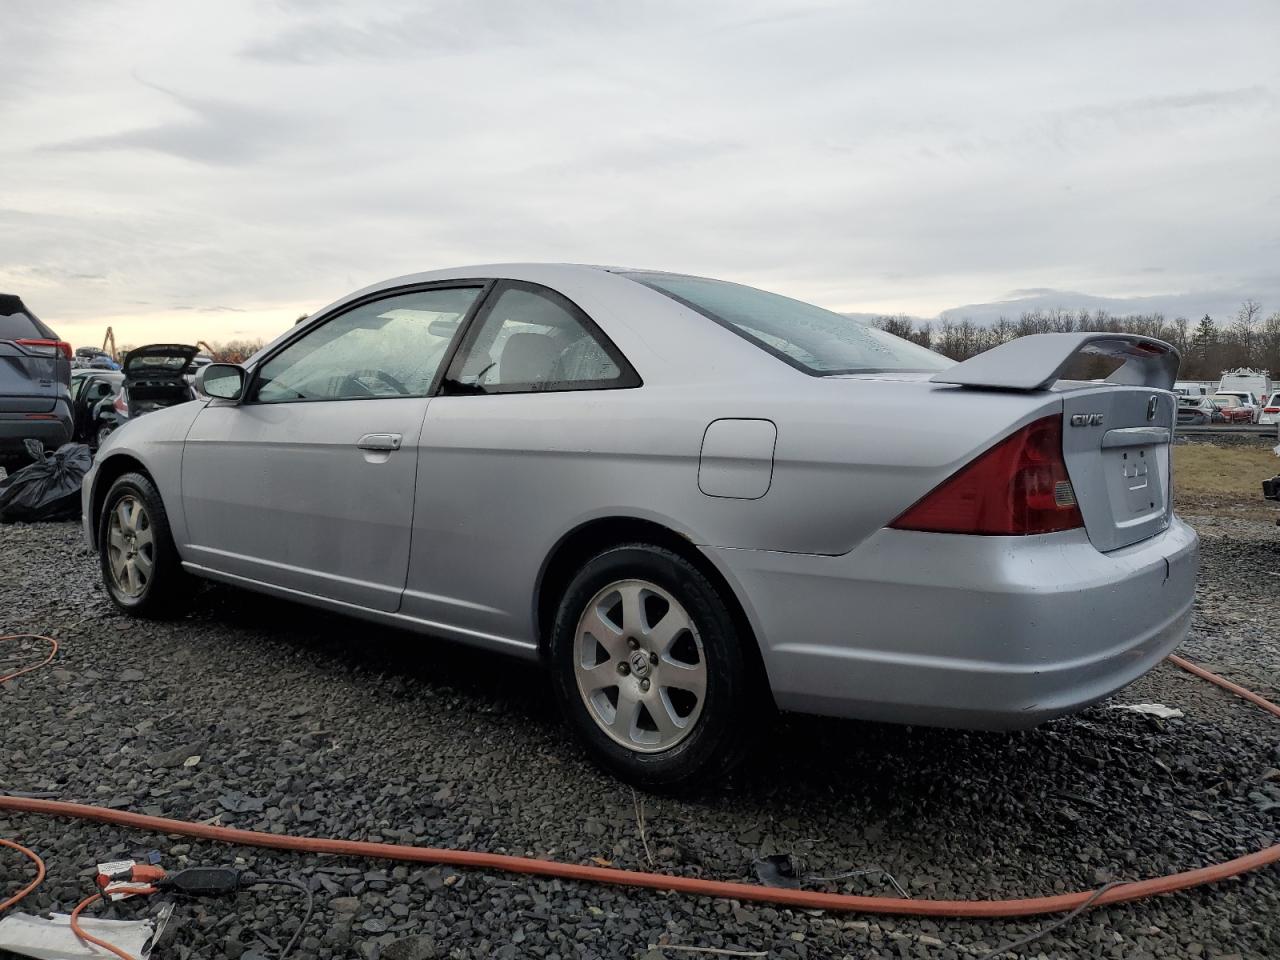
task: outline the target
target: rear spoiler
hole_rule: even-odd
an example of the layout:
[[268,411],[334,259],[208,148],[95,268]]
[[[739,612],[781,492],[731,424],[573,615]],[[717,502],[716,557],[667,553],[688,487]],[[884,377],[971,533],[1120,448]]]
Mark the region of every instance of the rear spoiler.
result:
[[1029,391],[1048,389],[1058,380],[1070,361],[1080,355],[1090,355],[1123,358],[1124,362],[1105,379],[1110,383],[1150,387],[1165,390],[1173,388],[1181,356],[1172,345],[1160,340],[1139,335],[1104,333],[1052,333],[1025,336],[1003,344],[940,372],[931,378],[931,382],[976,387]]

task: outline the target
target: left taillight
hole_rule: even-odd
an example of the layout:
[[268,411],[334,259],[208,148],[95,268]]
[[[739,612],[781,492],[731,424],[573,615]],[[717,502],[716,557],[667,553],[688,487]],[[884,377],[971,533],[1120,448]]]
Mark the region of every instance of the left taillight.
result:
[[73,358],[73,348],[69,342],[51,339],[23,338],[13,342],[25,347],[47,348],[60,352],[69,360]]
[[122,388],[116,396],[112,405],[115,410],[120,414],[127,417],[129,413],[128,401],[124,390]]
[[974,459],[917,502],[889,525],[895,529],[978,535],[1024,535],[1050,533],[1084,526],[1063,456],[1061,415],[1052,415],[1030,423]]

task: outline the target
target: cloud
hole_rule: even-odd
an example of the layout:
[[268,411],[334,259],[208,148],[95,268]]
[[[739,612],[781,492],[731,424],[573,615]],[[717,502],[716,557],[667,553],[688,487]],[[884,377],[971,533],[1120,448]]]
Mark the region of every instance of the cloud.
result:
[[270,37],[252,41],[242,50],[246,56],[268,62],[315,65],[345,59],[382,61],[433,56],[460,56],[479,49],[491,50],[512,45],[532,45],[566,27],[574,31],[590,29],[608,16],[609,5],[577,0],[531,4],[517,0],[487,0],[482,4],[467,0],[437,0],[433,3],[400,4],[405,9],[389,16],[382,13],[389,5],[379,5],[377,17],[354,17],[345,9],[311,17]]
[[186,118],[105,134],[73,139],[49,145],[50,150],[90,152],[108,150],[150,150],[191,161],[219,165],[243,165],[258,162],[284,147],[296,145],[302,125],[295,116],[250,105],[215,99],[188,96],[148,83],[143,83],[179,107]]
[[1162,0],[1117,4],[861,4],[767,0],[637,0],[633,3],[385,0],[375,6],[304,0],[233,0],[201,6],[142,0],[64,5],[18,0],[0,73],[0,289],[18,292],[58,329],[93,331],[109,318],[119,335],[140,343],[142,329],[172,338],[226,338],[233,329],[266,334],[372,280],[451,264],[533,259],[633,264],[729,277],[853,312],[931,316],[950,308],[1072,291],[1098,298],[1197,297],[1228,305],[1243,291],[1280,310],[1280,108],[1273,38],[1280,33],[1280,8],[1271,0],[1179,6],[1176,17]]

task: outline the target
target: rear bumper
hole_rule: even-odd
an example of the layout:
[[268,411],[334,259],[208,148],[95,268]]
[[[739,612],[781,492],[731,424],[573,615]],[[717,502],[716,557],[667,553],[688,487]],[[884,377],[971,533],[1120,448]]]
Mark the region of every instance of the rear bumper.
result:
[[1032,537],[972,537],[882,529],[848,555],[832,557],[704,547],[737,590],[754,625],[777,704],[786,710],[884,721],[985,729],[1023,728],[1075,711],[1108,696],[1144,674],[1182,642],[1189,625],[1198,565],[1198,538],[1192,529],[1175,518],[1167,530],[1143,542],[1104,554],[1093,548],[1083,530]]
[[72,422],[70,416],[61,413],[57,414],[55,419],[34,419],[18,414],[10,414],[0,413],[0,454],[24,453],[24,440],[33,439],[41,441],[46,448],[53,448],[68,442],[72,434]]

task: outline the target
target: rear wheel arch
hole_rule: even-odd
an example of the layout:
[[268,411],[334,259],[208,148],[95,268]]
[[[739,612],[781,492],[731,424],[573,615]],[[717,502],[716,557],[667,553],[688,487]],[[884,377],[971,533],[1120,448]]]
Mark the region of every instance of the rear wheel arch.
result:
[[587,561],[608,549],[628,544],[647,544],[669,550],[686,560],[711,583],[729,610],[737,634],[742,641],[752,678],[772,697],[758,641],[740,598],[719,569],[685,536],[656,521],[626,516],[614,516],[591,520],[575,528],[559,540],[546,559],[539,574],[534,600],[534,609],[539,655],[545,661],[548,657],[552,628],[561,598],[576,574]]

